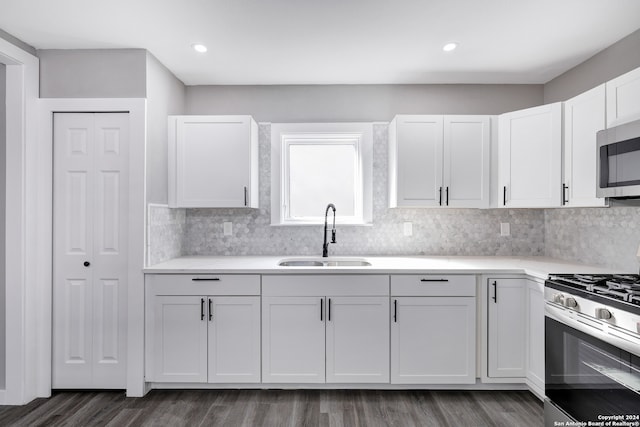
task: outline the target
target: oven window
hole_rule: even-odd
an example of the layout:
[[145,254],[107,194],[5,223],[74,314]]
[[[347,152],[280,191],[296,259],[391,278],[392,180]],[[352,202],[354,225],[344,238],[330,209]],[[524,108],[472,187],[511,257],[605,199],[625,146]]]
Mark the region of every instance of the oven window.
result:
[[634,185],[640,185],[640,138],[633,138],[631,139],[606,145],[600,147],[600,188],[627,186]]
[[629,415],[636,414],[640,405],[640,370],[639,359],[629,353],[546,317],[545,324],[546,388],[545,393],[549,399],[579,422],[598,421],[598,415]]

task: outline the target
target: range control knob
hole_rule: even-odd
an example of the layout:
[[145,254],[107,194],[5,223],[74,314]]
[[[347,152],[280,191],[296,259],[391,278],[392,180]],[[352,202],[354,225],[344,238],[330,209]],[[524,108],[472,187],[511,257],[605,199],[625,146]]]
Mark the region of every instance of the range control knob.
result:
[[612,314],[608,309],[604,308],[597,308],[595,311],[596,318],[602,320],[608,320],[612,318]]
[[569,308],[576,308],[578,305],[577,301],[572,297],[567,297],[564,302],[564,305]]
[[565,298],[563,294],[558,293],[553,296],[553,302],[555,303],[564,305]]

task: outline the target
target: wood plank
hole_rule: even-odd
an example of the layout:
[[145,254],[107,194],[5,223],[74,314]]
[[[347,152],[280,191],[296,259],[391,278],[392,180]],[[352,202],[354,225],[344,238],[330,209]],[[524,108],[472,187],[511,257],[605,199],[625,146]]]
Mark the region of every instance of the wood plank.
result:
[[543,408],[541,402],[527,391],[431,391],[409,390],[402,391],[360,390],[154,390],[143,398],[126,398],[122,391],[55,391],[50,399],[37,399],[27,405],[18,407],[0,406],[0,426],[54,426],[71,425],[94,426],[226,426],[262,426],[266,427],[295,426],[375,427],[398,426],[408,427],[471,426],[539,426],[543,424]]

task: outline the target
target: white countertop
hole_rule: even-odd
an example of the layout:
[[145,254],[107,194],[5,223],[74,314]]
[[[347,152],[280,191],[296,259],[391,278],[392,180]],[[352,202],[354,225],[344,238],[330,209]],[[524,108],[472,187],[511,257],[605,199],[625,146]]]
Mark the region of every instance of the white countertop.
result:
[[545,280],[550,273],[625,273],[619,271],[547,257],[507,257],[495,256],[475,257],[453,256],[438,257],[428,256],[369,256],[359,257],[337,256],[324,259],[337,260],[362,259],[368,261],[372,266],[352,266],[284,267],[277,264],[284,259],[309,260],[322,258],[309,256],[190,256],[177,258],[145,268],[144,273],[166,274],[177,273],[204,274],[208,273],[223,274],[424,274],[428,273],[441,274],[524,274]]

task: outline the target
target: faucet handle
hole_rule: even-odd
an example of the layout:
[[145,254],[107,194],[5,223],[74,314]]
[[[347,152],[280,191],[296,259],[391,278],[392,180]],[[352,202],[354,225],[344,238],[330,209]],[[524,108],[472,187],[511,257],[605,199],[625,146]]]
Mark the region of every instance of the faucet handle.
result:
[[336,229],[332,229],[331,236],[332,234],[332,239],[331,243],[336,243]]

